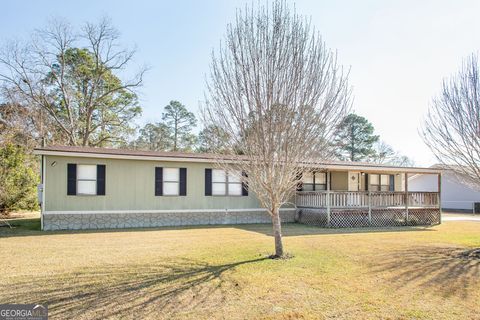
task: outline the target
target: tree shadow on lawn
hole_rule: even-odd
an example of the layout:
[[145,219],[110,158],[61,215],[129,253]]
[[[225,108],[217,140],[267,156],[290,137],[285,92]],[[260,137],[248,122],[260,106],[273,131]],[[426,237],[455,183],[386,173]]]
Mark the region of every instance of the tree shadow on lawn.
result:
[[225,301],[225,297],[235,295],[235,289],[241,286],[225,278],[227,272],[241,265],[261,262],[269,258],[260,258],[219,265],[212,265],[207,263],[186,259],[177,259],[168,263],[154,262],[143,265],[116,265],[96,267],[63,274],[54,274],[43,277],[33,277],[23,281],[16,282],[14,286],[0,295],[3,301],[48,304],[51,316],[56,316],[72,318],[85,317],[92,319],[100,319],[110,317],[116,318],[134,315],[140,318],[150,315],[166,316],[181,312],[186,312],[203,307],[207,311],[219,306]]
[[421,246],[389,252],[372,262],[371,267],[374,273],[379,274],[386,278],[399,289],[411,286],[415,286],[432,289],[445,297],[454,296],[460,296],[463,298],[467,298],[472,290],[479,290],[480,286],[480,259],[476,258],[470,258],[464,255],[471,249],[457,247]]
[[[0,238],[30,236],[39,236],[69,234],[96,233],[140,232],[150,232],[155,231],[203,229],[233,228],[251,232],[259,233],[268,236],[273,236],[272,224],[244,224],[222,225],[202,225],[180,226],[142,228],[106,229],[70,230],[40,231],[40,219],[26,219],[24,220],[14,220],[10,222],[14,229],[10,229],[6,226],[0,228]],[[411,226],[389,227],[370,227],[348,228],[325,228],[314,226],[310,226],[298,223],[282,223],[283,237],[309,235],[334,234],[369,233],[420,231],[435,231],[429,226]]]
[[[282,225],[282,237],[296,236],[317,235],[351,234],[374,233],[397,232],[429,231],[436,231],[429,226],[410,226],[388,227],[369,227],[347,228],[328,228],[315,226],[311,226],[298,223],[287,223]],[[264,235],[273,237],[272,224],[240,224],[238,225],[232,225],[232,227],[246,231],[264,234]]]

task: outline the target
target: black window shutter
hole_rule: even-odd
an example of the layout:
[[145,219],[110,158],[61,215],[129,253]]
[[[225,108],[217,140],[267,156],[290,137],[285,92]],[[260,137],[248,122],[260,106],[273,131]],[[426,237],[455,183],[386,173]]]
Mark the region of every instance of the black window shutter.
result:
[[155,167],[155,196],[162,196],[163,194],[163,168],[161,167]]
[[365,175],[365,191],[368,191],[369,189],[369,175],[367,172]]
[[[242,183],[242,196],[248,196],[248,186],[243,180]],[[242,172],[242,176],[246,178],[248,177],[247,173],[243,171]]]
[[75,164],[69,164],[71,163],[67,164],[67,195],[76,195],[77,169],[77,165]]
[[297,180],[299,180],[299,183],[297,185],[297,191],[302,191],[303,189],[303,183],[301,181],[302,177],[302,173],[299,173],[297,176]]
[[205,168],[205,196],[211,196],[212,194],[212,169]]
[[179,171],[180,184],[179,191],[179,195],[182,196],[186,196],[187,194],[187,168],[180,168]]
[[394,191],[394,175],[390,175],[389,184],[389,191]]
[[105,188],[106,182],[106,166],[104,165],[97,165],[97,195],[105,195],[106,191],[105,193],[106,187]]

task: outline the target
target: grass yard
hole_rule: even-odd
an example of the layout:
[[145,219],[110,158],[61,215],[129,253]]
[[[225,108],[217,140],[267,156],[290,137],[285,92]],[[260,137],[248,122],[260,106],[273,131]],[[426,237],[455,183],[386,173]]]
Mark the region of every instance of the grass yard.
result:
[[214,318],[243,319],[310,319],[480,319],[480,260],[460,258],[459,252],[480,245],[480,222],[448,222],[432,228],[412,228],[373,230],[327,230],[293,224],[284,226],[284,246],[295,258],[288,260],[272,260],[264,258],[274,250],[270,225],[261,225],[81,232],[40,232],[38,220],[17,220],[15,229],[0,228],[1,269],[0,284],[0,303],[48,303],[50,318],[155,318],[209,319]]

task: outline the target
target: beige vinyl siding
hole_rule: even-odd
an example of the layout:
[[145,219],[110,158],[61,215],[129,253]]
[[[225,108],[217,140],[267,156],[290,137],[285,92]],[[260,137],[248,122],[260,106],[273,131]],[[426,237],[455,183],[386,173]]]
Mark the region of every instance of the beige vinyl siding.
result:
[[336,171],[332,171],[331,174],[331,190],[344,191],[348,191],[348,172]]
[[[251,191],[248,196],[204,196],[204,190],[205,168],[212,168],[214,164],[202,163],[166,162],[133,160],[108,159],[77,157],[45,156],[46,162],[45,211],[83,211],[106,210],[174,210],[197,209],[239,209],[260,208],[258,201]],[[106,196],[87,195],[67,196],[67,163],[86,164],[106,164]],[[176,168],[187,168],[187,196],[154,196],[154,189],[155,167]],[[55,166],[51,165],[56,162]]]
[[[348,172],[344,171],[331,171],[331,191],[348,191]],[[394,175],[394,188],[396,192],[404,191],[404,174],[402,173],[399,174],[394,172],[383,172],[382,174],[390,176],[390,175]],[[365,191],[365,176],[360,173],[359,176],[360,182],[359,187],[359,191]],[[379,173],[369,173],[370,175]],[[367,173],[369,172],[365,172],[363,173]]]

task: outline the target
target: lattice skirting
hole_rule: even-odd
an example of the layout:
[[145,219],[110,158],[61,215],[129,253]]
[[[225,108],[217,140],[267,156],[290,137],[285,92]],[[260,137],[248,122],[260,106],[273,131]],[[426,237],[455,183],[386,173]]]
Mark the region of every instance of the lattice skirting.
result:
[[310,209],[304,208],[306,209],[301,209],[297,210],[297,214],[295,218],[296,222],[308,225],[313,225],[317,226],[326,227],[327,225],[327,210],[325,209]]
[[409,209],[409,213],[408,217],[405,209],[398,208],[376,208],[371,210],[371,222],[369,219],[368,209],[332,209],[330,216],[330,223],[328,223],[327,210],[322,208],[302,208],[297,211],[296,221],[303,224],[323,227],[340,228],[373,227],[408,226],[409,225],[434,225],[440,223],[440,210],[435,208],[423,208]]
[[372,226],[378,227],[393,226],[402,226],[407,225],[406,222],[407,217],[405,209],[399,209],[379,208],[377,209],[372,209]]
[[426,208],[424,209],[410,209],[409,212],[409,225],[431,225],[440,224],[441,220],[440,219],[440,211],[439,209],[431,208]]

